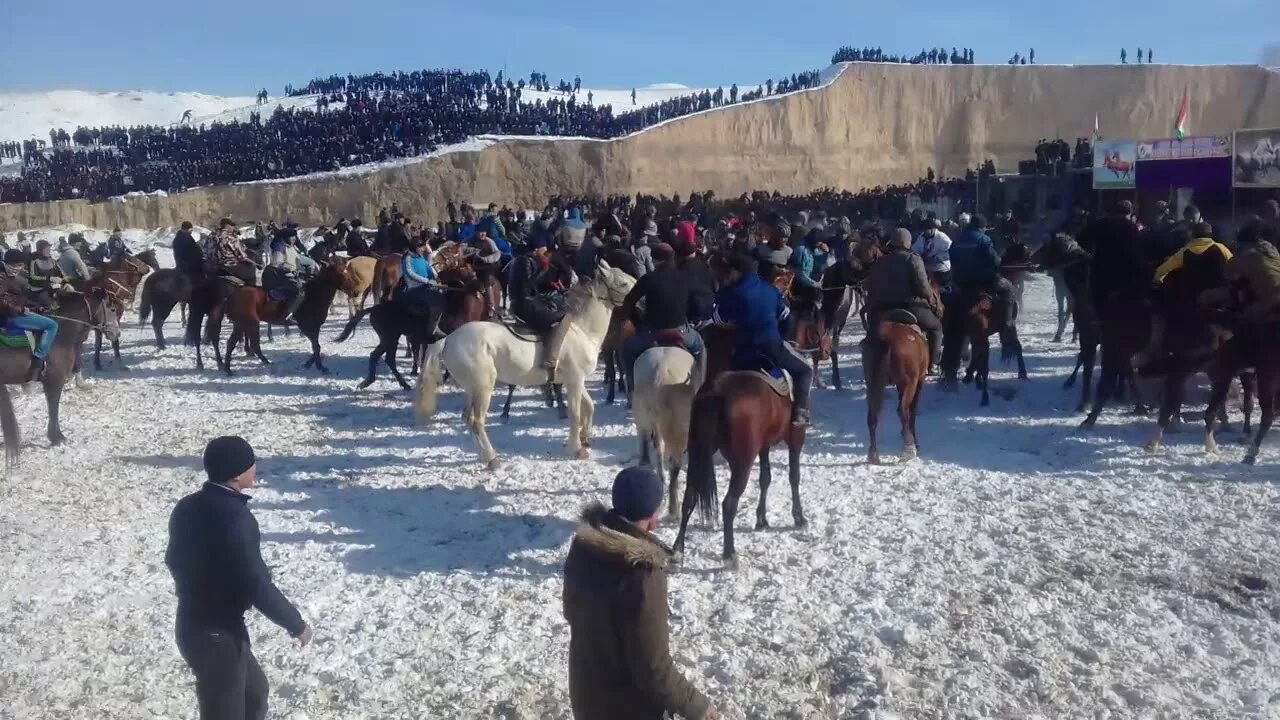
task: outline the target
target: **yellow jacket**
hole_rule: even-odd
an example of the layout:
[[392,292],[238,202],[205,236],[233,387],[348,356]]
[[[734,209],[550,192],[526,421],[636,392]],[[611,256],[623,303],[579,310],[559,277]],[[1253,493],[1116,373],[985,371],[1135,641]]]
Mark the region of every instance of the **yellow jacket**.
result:
[[1229,261],[1232,257],[1231,251],[1226,247],[1210,238],[1198,238],[1192,240],[1176,253],[1167,259],[1157,268],[1154,279],[1157,284],[1161,284],[1170,273],[1183,267],[1184,254],[1188,252],[1199,255],[1213,248],[1221,252],[1225,260]]

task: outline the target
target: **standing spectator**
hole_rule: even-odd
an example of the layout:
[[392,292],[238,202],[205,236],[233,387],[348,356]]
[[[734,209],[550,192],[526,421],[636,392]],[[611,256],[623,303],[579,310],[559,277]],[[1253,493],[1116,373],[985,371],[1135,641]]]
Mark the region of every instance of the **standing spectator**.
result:
[[1127,53],[1126,49],[1122,48],[1120,55],[1122,65],[1123,64],[1127,64]]
[[665,567],[672,552],[654,534],[665,490],[652,468],[642,466],[623,469],[613,481],[611,510],[595,503],[584,510],[565,564],[563,608],[570,627],[569,686],[572,711],[576,720],[658,720],[669,713],[693,720],[713,720],[719,717],[706,698],[675,667],[669,651],[668,586]]
[[176,641],[181,655],[196,677],[196,690],[201,720],[261,720],[267,713],[268,679],[252,653],[243,614],[253,606],[305,646],[310,642],[313,633],[296,609],[275,585],[261,556],[259,526],[246,504],[250,498],[242,492],[255,486],[256,460],[251,446],[241,437],[224,435],[209,442],[202,457],[207,479],[202,488],[178,501],[169,521],[169,541],[165,559],[175,583],[177,599]]

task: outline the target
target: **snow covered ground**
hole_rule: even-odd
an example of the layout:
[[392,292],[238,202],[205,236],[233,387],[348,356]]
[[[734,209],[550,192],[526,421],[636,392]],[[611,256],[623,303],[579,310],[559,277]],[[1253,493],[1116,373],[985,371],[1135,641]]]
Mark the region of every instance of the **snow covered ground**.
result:
[[[1076,432],[1075,395],[1059,387],[1071,364],[1070,347],[1051,344],[1051,284],[1037,278],[1028,289],[1026,348],[1032,378],[1021,384],[1005,370],[993,377],[993,406],[982,410],[971,387],[954,396],[927,388],[920,421],[922,459],[906,465],[866,466],[863,391],[815,391],[816,428],[805,450],[802,492],[811,528],[792,531],[785,483],[771,494],[772,531],[753,532],[754,483],[739,514],[741,570],[721,570],[719,533],[696,527],[684,569],[670,577],[676,663],[733,718],[1273,718],[1280,716],[1280,487],[1280,439],[1273,439],[1256,468],[1239,466],[1242,448],[1226,443],[1222,457],[1206,457],[1195,429],[1173,437],[1165,454],[1152,458],[1141,449],[1152,422],[1112,411],[1091,434]],[[272,368],[241,361],[237,378],[195,372],[184,348],[155,353],[146,330],[127,329],[124,350],[132,372],[105,371],[64,399],[63,418],[70,445],[50,450],[43,436],[43,398],[18,396],[18,415],[28,439],[23,466],[0,484],[0,718],[193,718],[192,684],[172,642],[173,587],[162,561],[168,512],[176,499],[198,487],[201,446],[213,434],[243,433],[258,449],[263,483],[252,502],[264,532],[264,553],[280,585],[316,627],[316,642],[302,650],[257,614],[249,619],[257,653],[272,683],[272,718],[567,718],[567,628],[560,609],[561,566],[578,510],[589,501],[606,498],[610,479],[636,450],[624,408],[602,406],[594,458],[576,462],[563,457],[564,423],[524,391],[509,425],[495,423],[490,436],[509,461],[495,474],[480,472],[473,445],[459,424],[460,396],[449,387],[436,425],[414,428],[407,396],[384,379],[367,392],[353,390],[373,341],[367,326],[345,345],[326,344],[332,378],[301,371],[305,347],[296,337],[265,346]],[[885,451],[898,448],[896,418],[885,408]],[[323,336],[332,339],[347,315],[338,308]]]

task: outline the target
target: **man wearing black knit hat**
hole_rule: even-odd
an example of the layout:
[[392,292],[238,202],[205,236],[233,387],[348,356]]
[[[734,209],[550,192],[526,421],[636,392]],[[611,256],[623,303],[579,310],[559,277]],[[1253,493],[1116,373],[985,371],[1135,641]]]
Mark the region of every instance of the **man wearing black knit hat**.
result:
[[313,633],[292,604],[274,584],[260,553],[260,532],[256,521],[246,504],[250,497],[241,492],[254,486],[257,466],[253,450],[241,436],[222,436],[207,443],[202,462],[208,478],[200,490],[181,499],[171,515],[166,563],[173,577],[178,598],[176,640],[181,655],[196,676],[196,691],[202,720],[259,720],[266,716],[268,689],[266,677],[251,651],[243,613],[253,606],[305,646]]
[[714,720],[719,717],[706,698],[679,672],[670,656],[666,566],[671,550],[653,535],[666,491],[653,469],[642,466],[626,468],[615,477],[612,490],[612,510],[595,503],[584,511],[564,565],[563,609],[570,626],[569,689],[574,720],[661,720],[667,713],[694,720]]

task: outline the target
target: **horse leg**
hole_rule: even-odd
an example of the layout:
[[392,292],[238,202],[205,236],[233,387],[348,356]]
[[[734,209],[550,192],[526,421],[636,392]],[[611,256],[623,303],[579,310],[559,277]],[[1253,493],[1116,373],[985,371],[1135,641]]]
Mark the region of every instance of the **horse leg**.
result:
[[1251,421],[1255,396],[1257,387],[1256,380],[1256,373],[1243,372],[1240,376],[1240,380],[1242,388],[1242,409],[1244,417],[1243,430],[1243,435],[1248,436],[1251,431]]
[[1083,350],[1077,353],[1074,366],[1071,373],[1063,384],[1063,389],[1069,389],[1074,385],[1083,364],[1082,359]]
[[[233,326],[232,332],[228,340],[227,351],[224,359],[220,362],[227,376],[233,376],[231,364],[233,354],[232,350],[242,337],[243,331],[237,326]],[[217,347],[215,344],[215,352],[218,352]]]
[[800,494],[800,471],[801,457],[805,436],[803,429],[791,429],[788,441],[788,471],[791,494],[793,520],[797,529],[807,528],[807,521],[804,515]]
[[1259,402],[1261,409],[1261,417],[1255,437],[1243,460],[1245,464],[1252,465],[1256,463],[1262,441],[1270,429],[1274,419],[1275,401],[1276,392],[1269,374],[1260,371],[1258,380]]
[[166,349],[166,344],[163,331],[163,325],[172,309],[172,304],[165,303],[153,307],[153,314],[151,322],[156,343],[157,349],[162,351]]
[[1179,411],[1181,404],[1185,377],[1180,372],[1173,372],[1166,376],[1164,384],[1164,394],[1159,411],[1155,433],[1146,446],[1147,452],[1154,454],[1161,450],[1163,437],[1175,413]]
[[1029,376],[1027,372],[1022,344],[1014,331],[1011,340],[1012,348],[1016,355],[1016,361],[1018,369],[1018,379],[1027,380]]
[[[261,349],[261,334],[260,325],[255,323],[250,331],[244,335],[244,340],[247,352],[251,348],[253,353],[263,365],[270,366],[270,362]],[[270,329],[270,323],[266,326]]]
[[770,527],[767,518],[766,506],[768,489],[771,483],[771,468],[769,458],[770,448],[766,447],[759,452],[760,474],[760,494],[756,514],[756,530],[766,529]]
[[44,392],[46,399],[48,411],[48,421],[47,436],[52,446],[59,446],[67,440],[60,428],[60,400],[62,392],[62,381],[60,377],[58,380],[51,379],[44,381]]
[[565,398],[562,384],[557,383],[552,385],[552,390],[555,404],[556,404],[558,415],[561,419],[567,418]]
[[[592,444],[592,439],[595,407],[590,395],[586,390],[584,381],[581,389],[579,422],[582,447],[590,448]],[[662,451],[663,445],[659,436],[659,441],[656,447],[656,455],[659,460],[657,464],[661,464]]]
[[480,449],[480,458],[488,470],[495,470],[499,463],[498,456],[488,437],[486,427],[486,418],[493,391],[493,381],[485,379],[480,381],[481,387],[477,389],[469,391],[468,408],[470,429],[475,436]]
[[605,357],[604,382],[607,389],[607,393],[605,403],[609,405],[615,404],[616,398],[615,393],[617,382],[617,369],[614,360],[614,354],[611,349],[604,353]]
[[508,385],[508,391],[506,400],[501,415],[501,419],[504,423],[510,420],[510,414],[511,406],[515,389],[515,385]]
[[384,346],[380,344],[369,354],[368,371],[366,378],[362,382],[358,384],[357,389],[364,389],[372,385],[376,378],[376,367],[378,361],[384,353]]
[[973,361],[976,365],[977,376],[975,382],[979,385],[981,392],[980,407],[988,407],[990,403],[988,382],[989,374],[990,346],[989,338],[984,338],[973,340]]
[[582,399],[579,394],[585,394],[585,387],[580,387],[580,383],[572,383],[568,390],[568,406],[567,410],[569,425],[569,431],[567,449],[571,457],[581,460],[589,457],[589,451],[582,443],[583,428],[582,421]]
[[868,459],[868,463],[878,465],[881,461],[878,450],[878,428],[879,416],[883,400],[884,389],[880,381],[879,374],[873,367],[866,378],[867,390]]
[[[739,502],[748,480],[753,457],[747,454],[745,458],[735,458],[731,468],[730,486],[722,504],[724,531],[724,541],[722,558],[727,569],[737,569],[738,565],[736,554],[734,538],[734,523]],[[745,454],[739,449],[737,454]]]
[[315,333],[308,336],[312,347],[312,356],[316,368],[322,375],[328,375],[330,371],[324,364],[321,352],[321,347],[319,341],[318,328]]
[[825,386],[820,377],[819,364],[819,354],[816,350],[812,360],[812,370],[813,386],[822,390]]
[[914,403],[913,385],[909,381],[898,386],[898,413],[901,426],[901,431],[903,443],[903,460],[915,459],[918,453],[915,442],[915,438],[912,428],[912,410]]
[[679,487],[679,480],[681,469],[681,459],[678,455],[666,459],[668,466],[668,516],[673,518],[676,514],[676,507],[677,495]]
[[1081,400],[1076,412],[1083,412],[1089,404],[1092,390],[1093,377],[1097,351],[1097,345],[1091,341],[1087,341],[1081,350],[1079,362],[1084,371]]
[[5,448],[5,464],[7,469],[12,469],[18,466],[20,457],[21,446],[20,429],[17,421],[11,396],[7,386],[0,384],[0,426],[3,430],[3,436]]
[[1090,429],[1095,426],[1097,420],[1101,413],[1107,399],[1111,397],[1115,390],[1115,386],[1120,380],[1120,371],[1114,366],[1115,362],[1104,347],[1098,386],[1094,396],[1092,406],[1089,413],[1080,426],[1081,429]]
[[94,363],[95,370],[100,371],[102,370],[101,355],[103,335],[100,330],[95,330],[95,340]]
[[399,333],[390,339],[390,348],[384,346],[383,355],[384,360],[391,373],[402,389],[411,391],[412,387],[405,379],[398,369],[396,357],[398,351],[399,337]]
[[270,343],[274,343],[273,330],[272,326],[268,323],[267,330],[267,341]]
[[1232,377],[1228,374],[1224,379],[1222,373],[1210,373],[1211,393],[1204,415],[1205,427],[1204,444],[1206,453],[1218,455],[1218,447],[1214,436],[1215,428],[1215,423],[1219,416],[1219,412],[1225,409],[1226,399],[1231,386]]
[[129,367],[124,362],[120,350],[120,341],[118,337],[111,341],[113,354],[117,366],[120,371],[129,371]]
[[839,359],[839,328],[833,329],[831,359],[832,367],[832,385],[835,390],[839,391],[843,389],[840,377],[838,357]]

